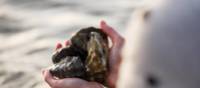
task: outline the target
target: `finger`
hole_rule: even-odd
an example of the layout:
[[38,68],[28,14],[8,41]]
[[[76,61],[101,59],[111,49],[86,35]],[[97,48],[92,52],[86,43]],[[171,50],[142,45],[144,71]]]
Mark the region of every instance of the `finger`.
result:
[[67,46],[71,45],[71,41],[70,40],[66,40],[68,41],[65,41],[65,46]]
[[113,75],[109,75],[108,80],[109,88],[116,88],[116,86],[118,75],[117,73],[112,74],[114,73],[111,74]]
[[[57,86],[62,85],[61,87],[68,88],[102,88],[104,87],[100,84],[95,82],[88,82],[84,80],[77,78],[67,78],[60,80],[60,84]],[[58,86],[57,88],[59,88]]]
[[114,65],[116,65],[121,61],[120,58],[121,60],[120,56],[121,50],[124,44],[124,38],[119,35],[113,28],[109,26],[103,21],[101,21],[101,25],[100,25],[102,30],[110,37],[113,44],[110,50],[110,55],[109,56],[110,60],[109,58],[110,69],[113,69]]
[[117,33],[113,28],[109,26],[103,21],[101,21],[101,27],[102,31],[103,31],[111,38],[112,44],[113,42],[112,48],[115,48],[119,50],[120,49],[121,49],[124,43],[124,38]]
[[[51,88],[61,88],[66,86],[64,85],[62,84],[64,84],[62,80],[55,79],[51,74],[49,71],[50,70],[43,70],[43,73],[44,79]],[[71,88],[71,87],[70,86],[70,88]]]
[[77,78],[70,78],[60,79],[56,79],[50,74],[49,70],[43,70],[43,73],[42,71],[45,81],[47,82],[51,88],[103,88],[100,84],[96,83],[91,83],[81,79]]
[[55,82],[58,80],[54,79],[54,77],[50,74],[49,70],[44,70],[43,73],[44,79],[49,85],[50,86],[53,88],[56,86],[54,85],[58,83]]
[[115,38],[114,34],[116,34],[114,32],[116,31],[113,31],[113,28],[109,27],[106,23],[105,21],[101,21],[100,26],[102,31],[106,33],[110,38],[111,36],[111,39],[114,39]]
[[61,80],[59,81],[61,81],[59,85],[61,85],[66,88],[83,88],[83,86],[88,84],[88,82],[78,78],[66,78]]
[[113,28],[109,26],[103,21],[101,23],[101,27],[102,31],[103,31],[110,37],[113,44],[110,50],[109,61],[109,68],[110,70],[108,79],[109,87],[114,88],[115,88],[115,87],[117,80],[118,76],[118,72],[121,61],[121,50],[124,44],[124,40],[123,37],[120,36]]
[[122,38],[114,29],[106,24],[105,21],[101,21],[100,26],[103,32],[105,32],[111,39],[112,43],[117,43],[115,42],[122,39]]
[[[113,58],[112,61],[109,61],[109,70],[110,68],[108,80],[110,85],[114,86],[116,83],[117,82],[119,70],[122,58],[121,60],[121,58],[119,54],[118,57]],[[116,87],[112,87],[114,88]]]
[[62,48],[62,44],[61,43],[57,43],[56,48],[57,51],[59,49]]

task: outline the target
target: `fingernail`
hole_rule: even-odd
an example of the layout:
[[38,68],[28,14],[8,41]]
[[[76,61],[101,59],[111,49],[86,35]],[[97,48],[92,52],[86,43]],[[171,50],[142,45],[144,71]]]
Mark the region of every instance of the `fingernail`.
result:
[[61,43],[57,43],[56,48],[57,51],[59,49],[62,48],[62,44]]

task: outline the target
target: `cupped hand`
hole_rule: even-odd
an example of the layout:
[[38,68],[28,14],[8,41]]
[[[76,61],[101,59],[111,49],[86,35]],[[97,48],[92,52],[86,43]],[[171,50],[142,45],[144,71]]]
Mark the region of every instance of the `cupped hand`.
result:
[[58,79],[54,78],[50,73],[48,69],[44,70],[43,69],[43,73],[44,79],[48,84],[51,88],[102,88],[104,87],[100,84],[95,82],[90,82],[77,78],[72,78]]
[[[121,50],[121,49],[124,43],[124,39],[111,27],[107,25],[104,21],[101,21],[100,26],[101,30],[107,34],[110,38],[112,42],[112,47],[110,48],[109,65],[109,75],[108,80],[109,88],[115,88],[116,83],[118,76],[118,70],[120,65],[121,59],[121,54],[120,56]],[[51,88],[102,88],[104,87],[100,84],[95,82],[90,82],[77,78],[73,78],[57,79],[52,76],[49,71],[49,69],[45,69],[47,70],[43,70],[43,72],[44,80],[48,83]],[[62,44],[60,43],[58,43],[56,47],[56,49],[58,49],[62,48]],[[65,43],[65,47],[66,46],[70,45],[70,41],[66,41]]]

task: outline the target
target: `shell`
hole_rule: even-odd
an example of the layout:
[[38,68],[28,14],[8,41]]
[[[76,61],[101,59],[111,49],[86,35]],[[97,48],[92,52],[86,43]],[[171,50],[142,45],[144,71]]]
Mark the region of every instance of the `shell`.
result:
[[62,50],[56,51],[53,55],[52,60],[54,64],[54,67],[50,69],[50,71],[52,75],[62,79],[63,78],[69,78],[76,77],[89,81],[93,81],[98,82],[104,85],[108,85],[106,83],[107,74],[108,70],[108,56],[109,54],[108,49],[109,51],[108,42],[108,38],[106,34],[99,29],[93,27],[89,27],[89,28],[82,29],[75,34],[70,40],[71,41],[71,45],[67,47],[60,49]]

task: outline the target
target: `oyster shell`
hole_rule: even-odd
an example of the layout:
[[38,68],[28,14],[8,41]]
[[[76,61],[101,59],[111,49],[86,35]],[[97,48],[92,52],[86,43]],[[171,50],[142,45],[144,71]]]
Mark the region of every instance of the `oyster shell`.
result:
[[108,70],[108,48],[109,50],[108,43],[108,39],[106,34],[99,29],[93,27],[89,27],[89,28],[82,29],[78,32],[70,39],[71,43],[71,45],[67,47],[60,49],[62,50],[56,51],[53,55],[52,60],[54,64],[54,68],[51,68],[50,71],[51,74],[59,78],[67,78],[76,77],[84,79],[88,81],[95,81],[100,83],[104,85],[106,85],[106,78]]

